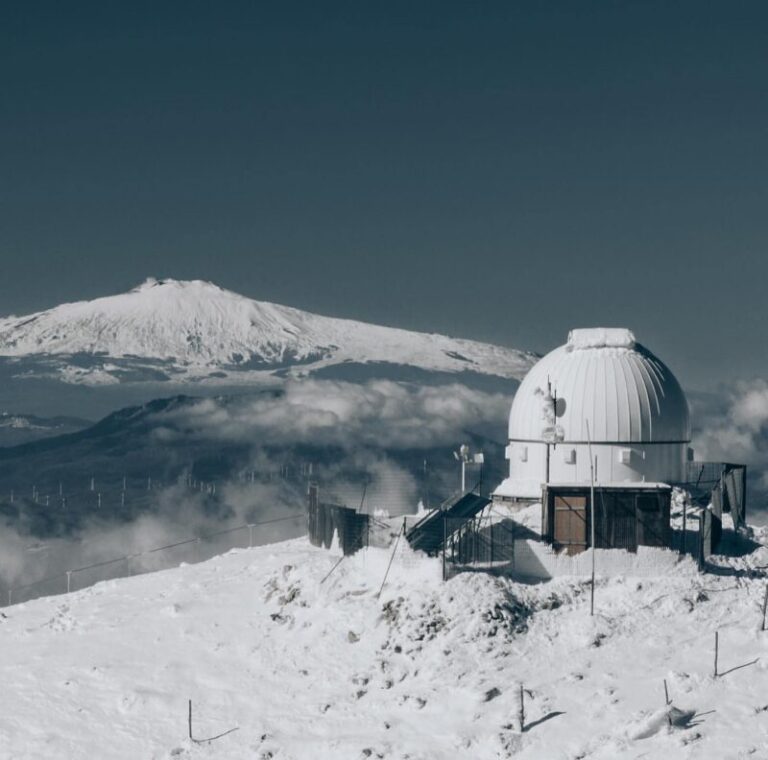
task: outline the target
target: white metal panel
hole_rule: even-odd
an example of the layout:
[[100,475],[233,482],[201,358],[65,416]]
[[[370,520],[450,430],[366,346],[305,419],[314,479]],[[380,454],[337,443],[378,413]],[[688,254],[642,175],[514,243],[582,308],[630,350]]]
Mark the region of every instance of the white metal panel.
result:
[[537,388],[546,389],[548,380],[552,385],[553,393],[565,402],[565,410],[557,420],[564,430],[566,441],[587,441],[586,421],[593,441],[630,442],[655,442],[688,441],[690,437],[689,411],[686,398],[678,382],[668,367],[641,345],[635,343],[632,349],[609,346],[578,348],[567,345],[556,349],[544,357],[530,370],[517,391],[510,414],[509,435],[511,440],[540,440],[543,423],[540,398],[534,395]]

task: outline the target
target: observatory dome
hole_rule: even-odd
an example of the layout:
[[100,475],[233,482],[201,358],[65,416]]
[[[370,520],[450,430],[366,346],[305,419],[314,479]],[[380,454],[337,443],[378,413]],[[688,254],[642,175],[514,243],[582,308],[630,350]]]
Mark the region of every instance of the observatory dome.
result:
[[616,328],[572,329],[566,344],[545,355],[527,374],[515,395],[509,418],[509,444],[510,476],[496,491],[504,495],[527,497],[539,496],[544,482],[589,482],[589,457],[585,448],[590,438],[598,461],[598,477],[602,482],[653,481],[667,482],[681,480],[690,439],[689,409],[684,392],[668,367],[647,349],[637,343],[631,330]]
[[556,422],[562,429],[566,441],[587,441],[587,423],[592,442],[688,442],[690,438],[689,410],[686,398],[677,380],[667,366],[644,347],[636,343],[631,331],[623,329],[579,329],[570,331],[567,343],[546,355],[529,371],[520,386],[512,404],[509,423],[509,439],[542,441],[542,395],[551,383],[552,395],[556,397]]

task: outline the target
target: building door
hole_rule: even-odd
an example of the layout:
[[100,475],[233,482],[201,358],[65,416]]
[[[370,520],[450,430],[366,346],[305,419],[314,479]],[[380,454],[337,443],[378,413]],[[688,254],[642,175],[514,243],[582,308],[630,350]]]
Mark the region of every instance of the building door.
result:
[[553,542],[556,548],[563,548],[567,554],[573,555],[584,551],[588,545],[587,497],[574,495],[565,496],[553,495]]

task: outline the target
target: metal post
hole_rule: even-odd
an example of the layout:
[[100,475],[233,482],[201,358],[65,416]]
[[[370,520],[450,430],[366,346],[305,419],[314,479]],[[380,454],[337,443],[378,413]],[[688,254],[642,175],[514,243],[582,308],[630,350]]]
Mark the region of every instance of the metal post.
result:
[[762,613],[763,613],[761,631],[766,631],[766,614],[768,610],[768,584],[766,584],[765,596],[764,597]]
[[714,678],[718,677],[718,662],[719,640],[719,632],[715,630],[715,643],[714,666]]
[[591,549],[591,587],[590,610],[590,616],[594,615],[595,570],[595,509],[594,486],[594,471],[596,466],[596,462],[592,457],[591,438],[588,419],[586,424],[588,447],[588,451],[590,462],[590,515],[591,529],[590,533]]
[[446,579],[446,554],[447,532],[447,517],[445,511],[443,511],[443,536],[442,559],[442,578],[444,582]]
[[67,593],[70,593],[71,589],[71,579],[72,571],[66,571],[67,583]]

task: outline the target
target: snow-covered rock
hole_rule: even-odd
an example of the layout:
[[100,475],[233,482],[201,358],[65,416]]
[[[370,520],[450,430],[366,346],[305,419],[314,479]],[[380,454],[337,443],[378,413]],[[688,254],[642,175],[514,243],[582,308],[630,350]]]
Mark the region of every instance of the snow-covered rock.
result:
[[128,293],[62,305],[33,315],[0,318],[0,357],[38,359],[36,364],[24,370],[34,376],[54,374],[66,382],[103,385],[129,379],[222,380],[275,371],[305,373],[334,365],[380,363],[454,373],[465,371],[520,380],[536,358],[525,352],[478,342],[316,315],[285,306],[252,300],[205,281],[149,280]]

